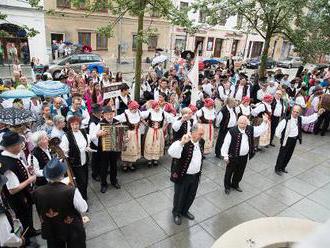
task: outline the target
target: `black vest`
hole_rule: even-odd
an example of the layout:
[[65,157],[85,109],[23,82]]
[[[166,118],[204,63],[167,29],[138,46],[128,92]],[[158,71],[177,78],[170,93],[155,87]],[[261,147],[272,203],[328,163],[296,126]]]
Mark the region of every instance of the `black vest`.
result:
[[199,119],[201,123],[206,124],[213,123],[214,120],[208,120],[205,118],[203,109],[201,109],[202,115]]
[[[240,156],[240,151],[242,138],[242,134],[239,130],[237,125],[229,130],[229,132],[231,136],[231,142],[229,148],[229,158],[235,158]],[[248,137],[249,151],[249,159],[251,159],[254,155],[255,154],[254,147],[254,133],[253,126],[248,125],[246,128],[245,132]]]
[[[274,98],[271,104],[272,114],[274,114],[274,111],[276,107],[277,102],[278,101]],[[280,103],[282,107],[281,114],[280,118],[281,117],[284,115],[284,104],[283,99],[280,99]]]
[[[219,132],[225,132],[227,131],[230,118],[230,113],[227,107],[225,106],[220,110],[222,114],[222,116],[223,116],[221,121],[219,125]],[[236,120],[237,118],[237,116],[235,108],[233,108],[234,113],[236,116]]]
[[[298,131],[298,137],[297,137],[299,141],[300,144],[302,144],[302,120],[301,116],[299,116],[297,121]],[[288,122],[291,118],[291,115],[290,117],[286,117],[285,120],[286,121],[285,126],[281,134],[280,144],[282,145],[283,143],[286,131]]]
[[[172,160],[171,171],[171,175],[170,179],[171,181],[176,183],[180,182],[186,173],[192,159],[194,147],[194,145],[191,141],[187,143],[186,143],[183,148],[180,159],[173,158]],[[204,146],[205,142],[202,138],[199,142],[201,153],[203,157],[204,151]],[[202,167],[201,165],[201,169],[202,171]],[[199,175],[201,172],[200,170]],[[201,162],[202,163],[203,159]]]
[[[244,85],[242,95],[242,97],[246,96],[248,91],[248,85]],[[239,84],[237,84],[235,88],[234,98],[236,98],[236,94],[237,94],[239,88]]]
[[130,96],[127,96],[127,104],[124,104],[126,103],[122,100],[121,96],[118,96],[119,104],[119,108],[117,110],[117,115],[119,115],[123,113],[124,113],[125,110],[128,109],[128,104],[130,101]]
[[[92,114],[90,118],[89,124],[88,127],[87,132],[88,134],[90,130],[89,129],[91,123],[94,123],[95,125],[99,125],[98,124],[100,121],[101,120]],[[96,150],[97,148],[93,142],[91,142],[90,145],[91,149],[92,149]]]
[[36,205],[37,211],[39,215],[41,223],[42,237],[44,239],[50,239],[62,241],[66,241],[75,236],[85,240],[86,236],[85,231],[83,226],[81,214],[76,210],[73,203],[75,188],[59,182],[47,184],[36,189],[33,194],[33,199]]
[[[31,197],[30,192],[32,191],[32,187],[29,185],[19,192],[15,194],[10,194],[6,186],[6,184],[3,188],[3,192],[7,201],[12,209],[16,212],[19,209],[23,209],[27,207],[31,204]],[[16,159],[11,157],[0,155],[0,162],[2,166],[3,166],[14,173],[17,177],[20,183],[21,183],[28,179],[28,173],[23,164],[19,159]]]
[[[82,166],[81,163],[80,151],[72,131],[68,131],[66,134],[67,140],[68,138],[69,145],[68,160],[71,166],[76,167],[78,167]],[[87,136],[84,130],[80,130],[84,137],[86,141],[87,144],[88,142]],[[87,154],[86,152],[86,156],[87,158]],[[87,160],[88,162],[88,159]]]
[[[183,137],[183,135],[187,134],[188,130],[188,126],[189,124],[191,128],[193,125],[193,119],[191,119],[189,120],[190,124],[186,121],[182,123],[179,130],[178,131],[174,131],[173,129],[173,142],[179,140]],[[181,117],[177,120],[181,120],[183,118]]]
[[[46,166],[49,161],[49,159],[47,155],[41,148],[37,146],[37,147],[34,148],[31,153],[37,159],[39,164],[39,168],[42,169]],[[47,180],[43,177],[37,177],[35,185],[39,186],[47,184]],[[33,159],[31,155],[31,165],[33,165]]]

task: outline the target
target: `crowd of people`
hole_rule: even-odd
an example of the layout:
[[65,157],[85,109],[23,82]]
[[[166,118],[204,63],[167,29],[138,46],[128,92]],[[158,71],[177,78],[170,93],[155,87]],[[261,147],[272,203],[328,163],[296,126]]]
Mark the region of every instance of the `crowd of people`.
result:
[[[182,218],[195,219],[189,209],[195,198],[201,173],[203,160],[214,155],[226,163],[226,172],[223,180],[226,195],[232,190],[243,192],[239,185],[248,160],[261,150],[267,152],[267,147],[275,146],[274,137],[280,137],[280,148],[274,171],[280,176],[284,173],[293,153],[297,140],[301,143],[303,131],[326,136],[330,118],[329,98],[330,90],[330,69],[309,71],[300,68],[295,78],[291,79],[279,69],[274,72],[268,71],[266,77],[259,78],[257,71],[249,77],[244,73],[238,71],[231,65],[206,66],[204,71],[200,72],[197,99],[193,99],[192,84],[186,76],[191,66],[190,61],[181,61],[171,65],[167,70],[160,64],[150,69],[142,78],[140,99],[133,99],[131,88],[136,86],[125,83],[120,72],[114,77],[108,69],[102,75],[95,70],[90,71],[84,66],[78,71],[73,71],[68,64],[63,70],[59,80],[70,87],[70,93],[53,97],[38,96],[26,99],[2,100],[0,108],[30,109],[37,121],[16,126],[0,124],[1,144],[0,166],[2,193],[0,213],[6,213],[7,222],[1,216],[0,231],[0,246],[17,247],[24,245],[33,245],[30,238],[41,233],[33,227],[32,205],[36,204],[42,227],[42,237],[47,240],[48,247],[85,247],[85,234],[81,214],[88,211],[88,191],[89,169],[93,179],[100,183],[100,192],[105,193],[110,185],[116,189],[122,188],[117,173],[118,167],[127,173],[134,173],[143,163],[136,163],[142,159],[151,170],[167,152],[173,159],[171,169],[171,179],[174,183],[173,220],[179,226]],[[27,89],[31,86],[24,75],[16,73],[13,79],[3,82],[3,90],[18,89]],[[105,99],[104,89],[113,83],[121,83],[119,96]],[[12,232],[15,217],[20,221],[25,232],[21,237]],[[36,78],[36,82],[49,79],[46,66],[44,72]]]

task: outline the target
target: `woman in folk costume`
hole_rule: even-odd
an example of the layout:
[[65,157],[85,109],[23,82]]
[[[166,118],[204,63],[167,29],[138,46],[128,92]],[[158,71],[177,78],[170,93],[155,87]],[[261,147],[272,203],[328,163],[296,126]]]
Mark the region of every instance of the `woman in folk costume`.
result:
[[[269,120],[270,119],[272,111],[271,104],[273,100],[273,96],[269,94],[266,94],[263,98],[263,100],[260,104],[259,102],[253,110],[252,108],[251,115],[255,117],[254,126],[258,126],[259,125],[263,122],[263,117],[262,117],[265,113],[269,116]],[[262,147],[266,147],[270,144],[271,132],[271,125],[269,125],[266,132],[263,133],[259,138],[259,143],[255,143]]]
[[148,159],[148,167],[151,167],[152,165],[156,166],[158,165],[158,161],[164,154],[164,148],[165,144],[164,131],[163,127],[166,122],[171,122],[172,116],[161,109],[158,101],[154,100],[151,103],[151,109],[141,112],[141,116],[147,122],[148,128],[145,136],[144,147],[144,156],[147,161]]
[[237,108],[239,109],[238,116],[238,117],[242,115],[246,116],[249,120],[251,115],[251,114],[250,97],[248,96],[244,96],[242,99],[241,103],[240,104]]
[[129,169],[131,171],[135,171],[134,162],[141,158],[141,114],[139,109],[139,105],[134,99],[128,104],[128,108],[120,115],[114,117],[115,120],[116,118],[119,122],[124,123],[128,126],[127,134],[129,141],[127,144],[126,150],[121,152],[121,158],[123,162],[123,169],[126,173]]
[[[306,105],[306,111],[304,115],[305,116],[309,116],[313,114],[318,112],[319,108],[319,104],[322,96],[323,94],[323,90],[321,86],[316,86],[313,91],[313,93],[310,97]],[[313,122],[311,123],[302,125],[302,127],[304,131],[309,133],[313,133],[314,129],[315,122]]]
[[196,116],[197,116],[204,130],[204,135],[203,139],[205,140],[204,153],[205,154],[209,154],[213,150],[214,140],[214,124],[213,126],[216,116],[216,115],[214,107],[214,101],[210,98],[206,98],[204,101],[204,105],[201,109],[196,112]]

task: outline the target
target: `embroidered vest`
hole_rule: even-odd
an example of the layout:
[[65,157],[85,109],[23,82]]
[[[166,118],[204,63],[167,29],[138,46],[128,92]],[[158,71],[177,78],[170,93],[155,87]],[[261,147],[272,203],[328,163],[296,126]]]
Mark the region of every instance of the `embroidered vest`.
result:
[[[235,126],[229,130],[231,137],[231,142],[229,148],[229,157],[231,158],[235,158],[240,156],[240,152],[242,137],[243,134],[239,131],[238,126]],[[248,137],[249,151],[248,155],[250,160],[254,155],[255,154],[254,147],[254,134],[253,126],[248,125],[246,128],[245,132]]]

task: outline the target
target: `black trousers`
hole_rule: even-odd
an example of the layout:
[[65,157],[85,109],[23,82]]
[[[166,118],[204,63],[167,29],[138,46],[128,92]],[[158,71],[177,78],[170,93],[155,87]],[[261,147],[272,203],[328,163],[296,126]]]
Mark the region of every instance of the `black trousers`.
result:
[[100,152],[100,170],[101,186],[105,186],[108,184],[107,181],[108,170],[110,166],[110,180],[111,184],[116,184],[117,182],[117,161],[119,158],[120,152]]
[[186,174],[182,179],[182,181],[175,183],[174,188],[173,210],[172,211],[173,215],[180,215],[178,216],[184,215],[188,212],[195,198],[197,191],[199,180],[200,175],[198,174],[190,175]]
[[215,153],[217,157],[220,157],[221,153],[221,148],[223,144],[225,137],[229,129],[230,128],[225,128],[224,131],[220,131],[219,129],[219,131],[216,143],[215,149]]
[[320,131],[322,135],[326,135],[325,134],[329,126],[330,120],[330,111],[328,110],[327,110],[319,116],[318,119],[315,124],[314,129],[314,133],[317,134],[318,134]]
[[296,145],[297,137],[288,137],[287,142],[285,146],[281,146],[279,152],[275,168],[276,171],[281,171],[285,169],[291,158],[294,151]]
[[74,176],[76,180],[77,187],[79,190],[83,198],[83,199],[87,201],[87,195],[88,177],[88,167],[86,163],[85,165],[81,166],[72,167],[72,169]]
[[229,159],[229,163],[227,164],[225,173],[224,182],[225,189],[230,189],[230,187],[236,188],[239,187],[239,184],[242,179],[246,166],[248,158],[248,154],[244,156],[240,156],[235,158],[231,158]]
[[32,203],[29,199],[26,205],[22,206],[11,206],[15,213],[17,219],[18,218],[19,219],[23,227],[24,231],[28,229],[26,228],[29,228],[25,236],[28,240],[31,237],[34,231],[33,222],[33,212]]
[[100,172],[100,161],[101,163],[100,155],[100,151],[97,151],[92,153],[91,162],[92,176],[96,177],[99,176]]
[[77,237],[71,240],[66,241],[54,240],[47,240],[47,248],[86,248],[86,238],[80,238]]
[[271,144],[274,138],[276,127],[277,127],[280,120],[280,117],[279,117],[272,115],[271,118],[271,135],[270,142]]

